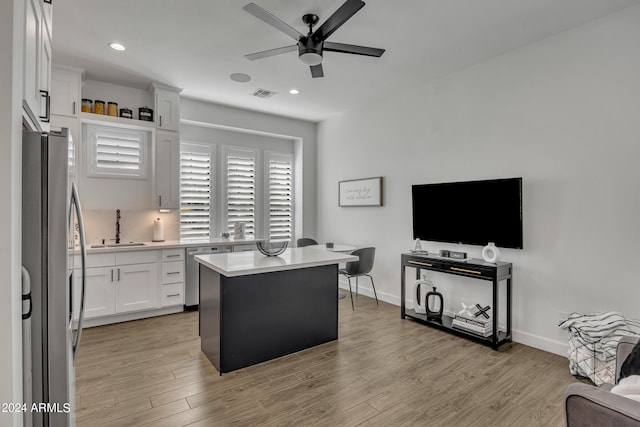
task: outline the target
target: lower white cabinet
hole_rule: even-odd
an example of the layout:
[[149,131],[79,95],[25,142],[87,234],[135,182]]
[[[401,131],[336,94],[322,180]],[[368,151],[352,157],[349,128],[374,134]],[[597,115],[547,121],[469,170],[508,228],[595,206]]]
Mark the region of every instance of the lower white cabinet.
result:
[[[158,279],[160,264],[160,251],[154,250],[144,251],[91,254],[87,254],[87,268],[85,304],[85,319],[89,319],[123,313],[152,309],[160,307],[159,287],[161,283]],[[76,268],[75,273],[74,302],[76,321],[81,295],[81,271]]]
[[165,307],[175,305],[184,305],[184,277],[185,263],[184,265],[185,250],[181,248],[178,249],[168,249],[162,251],[161,278],[161,297],[160,306]]
[[[87,268],[87,275],[85,284],[86,288],[85,307],[85,318],[91,318],[115,314],[115,287],[113,281],[113,268],[109,267],[96,267],[94,268]],[[81,275],[81,270],[76,269],[74,272],[75,276],[74,283],[78,284],[74,289],[74,319],[77,320],[79,313],[79,305],[81,298],[81,289],[80,285]]]
[[116,313],[120,313],[155,308],[158,302],[157,293],[157,277],[158,263],[147,263],[145,264],[138,264],[119,266],[117,268],[116,296],[115,303]]

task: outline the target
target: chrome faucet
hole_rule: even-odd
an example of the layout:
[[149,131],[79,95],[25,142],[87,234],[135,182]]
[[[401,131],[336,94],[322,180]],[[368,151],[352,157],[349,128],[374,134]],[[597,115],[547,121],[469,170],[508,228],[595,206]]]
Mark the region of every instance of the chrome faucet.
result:
[[115,243],[118,244],[120,243],[120,220],[121,218],[120,209],[117,209],[116,212],[116,226]]

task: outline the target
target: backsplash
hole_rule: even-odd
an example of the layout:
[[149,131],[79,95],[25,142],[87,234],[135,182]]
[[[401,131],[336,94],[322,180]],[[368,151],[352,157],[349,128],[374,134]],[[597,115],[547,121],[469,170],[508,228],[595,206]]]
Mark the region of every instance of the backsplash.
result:
[[[145,242],[153,240],[153,223],[157,218],[161,218],[164,224],[164,236],[165,240],[179,240],[179,211],[172,211],[168,213],[159,213],[158,210],[121,210],[120,229],[121,242]],[[115,239],[116,227],[116,209],[109,210],[83,210],[83,215],[85,226],[86,239],[88,244],[100,244],[104,238],[109,244],[111,239]]]

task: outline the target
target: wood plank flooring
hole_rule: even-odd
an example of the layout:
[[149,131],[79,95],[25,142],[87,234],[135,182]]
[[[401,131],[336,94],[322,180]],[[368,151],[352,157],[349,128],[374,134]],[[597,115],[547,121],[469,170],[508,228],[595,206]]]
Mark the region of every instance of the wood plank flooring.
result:
[[348,297],[339,301],[339,340],[220,376],[200,350],[197,312],[189,312],[93,328],[84,331],[76,369],[78,427],[113,426],[287,426],[562,426],[562,396],[568,384],[577,381],[568,371],[568,359],[515,343],[503,346],[497,351],[408,320],[400,320],[399,307],[359,296],[354,312]]

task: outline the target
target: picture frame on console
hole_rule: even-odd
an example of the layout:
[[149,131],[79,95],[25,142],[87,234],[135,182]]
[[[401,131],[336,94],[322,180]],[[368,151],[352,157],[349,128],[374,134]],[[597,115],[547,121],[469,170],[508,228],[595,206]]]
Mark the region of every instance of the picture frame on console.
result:
[[374,177],[370,178],[359,179],[339,181],[338,185],[339,207],[377,207],[383,205],[382,190],[382,177]]

